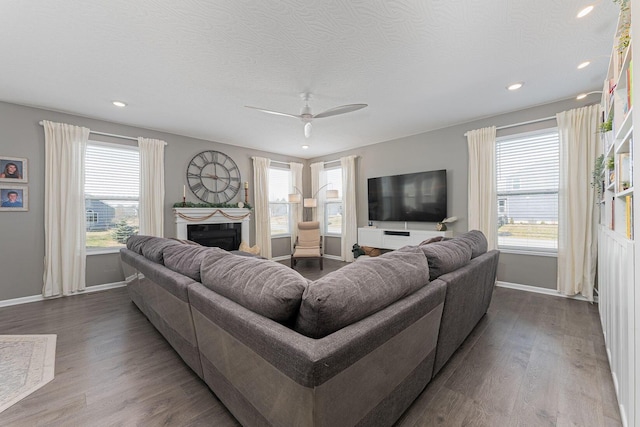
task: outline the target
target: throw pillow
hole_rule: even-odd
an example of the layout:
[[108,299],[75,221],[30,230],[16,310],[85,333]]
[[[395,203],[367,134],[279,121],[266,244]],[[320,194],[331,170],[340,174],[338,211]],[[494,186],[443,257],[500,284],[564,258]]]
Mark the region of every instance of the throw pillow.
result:
[[313,338],[321,338],[383,309],[427,284],[429,280],[429,268],[427,260],[421,250],[414,248],[390,252],[374,258],[359,257],[357,263],[352,263],[309,284],[303,295],[299,314],[296,320],[295,328],[298,332]]

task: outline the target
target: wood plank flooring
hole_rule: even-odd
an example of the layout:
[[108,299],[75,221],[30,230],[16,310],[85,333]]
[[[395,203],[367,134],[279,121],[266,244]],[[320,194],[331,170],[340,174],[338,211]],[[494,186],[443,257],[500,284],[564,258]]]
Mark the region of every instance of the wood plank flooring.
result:
[[[396,426],[617,426],[621,424],[596,306],[588,303],[500,288],[496,288],[489,312],[438,375],[399,420]],[[56,378],[47,385],[0,414],[0,426],[236,426],[237,422],[207,387],[184,363],[130,300],[124,288],[105,291],[0,309],[0,334],[57,334]],[[334,260],[325,260],[325,268],[321,273],[317,263],[300,263],[297,269],[308,278],[315,279],[345,264]]]

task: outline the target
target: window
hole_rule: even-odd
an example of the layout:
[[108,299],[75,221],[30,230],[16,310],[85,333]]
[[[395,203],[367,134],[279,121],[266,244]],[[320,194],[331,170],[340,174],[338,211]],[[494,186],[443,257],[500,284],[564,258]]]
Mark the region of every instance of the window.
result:
[[122,247],[129,236],[138,232],[139,172],[139,154],[138,147],[89,141],[86,151],[85,188],[86,236],[86,246],[88,250],[93,250]]
[[292,176],[290,169],[269,168],[269,200],[270,214],[271,236],[291,235],[291,228],[290,205],[288,202],[288,195],[291,191],[292,186],[291,182]]
[[333,168],[324,170],[325,176],[325,182],[329,184],[325,187],[329,190],[337,190],[339,195],[339,199],[331,199],[325,198],[325,228],[324,232],[328,235],[341,235],[342,229],[343,208],[342,195],[342,168]]
[[558,217],[559,149],[559,138],[557,129],[548,129],[542,132],[535,132],[510,136],[497,139],[496,152],[496,167],[498,227],[498,248],[530,251],[557,251]]

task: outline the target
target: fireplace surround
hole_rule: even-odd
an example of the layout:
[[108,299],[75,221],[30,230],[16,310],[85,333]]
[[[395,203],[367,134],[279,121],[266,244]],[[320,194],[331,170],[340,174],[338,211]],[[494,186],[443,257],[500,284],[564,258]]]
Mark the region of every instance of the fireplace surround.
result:
[[249,245],[249,236],[250,210],[243,208],[173,208],[176,227],[176,235],[178,239],[192,240],[207,246],[217,246],[227,250],[236,250],[243,240]]

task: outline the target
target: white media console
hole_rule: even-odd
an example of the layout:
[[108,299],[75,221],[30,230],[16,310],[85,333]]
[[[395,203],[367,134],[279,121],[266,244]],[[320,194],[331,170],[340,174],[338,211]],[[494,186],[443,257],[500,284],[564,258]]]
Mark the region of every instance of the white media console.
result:
[[453,236],[453,231],[442,231],[420,230],[385,229],[369,227],[360,227],[358,230],[358,244],[361,246],[368,246],[383,249],[398,249],[407,245],[416,245],[427,239],[438,236],[449,237]]

